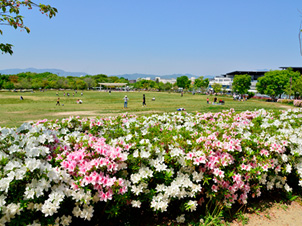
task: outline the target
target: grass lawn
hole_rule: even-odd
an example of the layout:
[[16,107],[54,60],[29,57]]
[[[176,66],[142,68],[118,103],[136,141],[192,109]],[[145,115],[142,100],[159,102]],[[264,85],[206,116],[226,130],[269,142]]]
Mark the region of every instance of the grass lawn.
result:
[[[70,93],[70,97],[63,96],[63,91],[58,92],[59,96],[56,96],[57,91],[50,91],[40,92],[38,91],[34,93],[8,92],[0,92],[0,127],[11,127],[20,125],[26,121],[35,121],[43,119],[59,119],[68,117],[72,115],[76,116],[87,117],[116,115],[127,112],[133,114],[146,114],[169,112],[174,112],[179,108],[184,108],[188,112],[217,112],[234,108],[237,112],[262,108],[267,109],[284,109],[290,107],[277,103],[272,103],[255,100],[250,100],[243,102],[233,101],[231,97],[220,97],[225,101],[225,105],[212,105],[206,103],[207,95],[193,95],[188,93],[181,97],[179,93],[143,92],[111,92],[113,93],[94,91],[84,91],[82,97],[79,91],[74,97],[72,91],[64,91]],[[123,103],[123,98],[126,94],[129,97],[128,108],[124,110]],[[142,107],[142,97],[145,93],[147,107]],[[61,106],[56,106],[56,99],[60,97]],[[77,104],[76,99],[81,99],[84,104]],[[209,96],[212,103],[214,96]],[[20,95],[25,99],[20,101]],[[155,101],[150,100],[155,96]]]

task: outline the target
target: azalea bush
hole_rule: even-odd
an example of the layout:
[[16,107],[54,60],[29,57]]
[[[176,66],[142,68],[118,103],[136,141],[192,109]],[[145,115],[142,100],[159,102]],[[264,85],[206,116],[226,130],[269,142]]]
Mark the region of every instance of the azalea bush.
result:
[[288,103],[286,104],[290,103],[293,103],[295,101],[291,99],[278,99],[277,102],[280,103]]
[[302,100],[294,100],[294,106],[298,107],[302,107]]
[[26,123],[17,129],[0,128],[0,159],[1,163],[0,196],[1,223],[14,225],[17,221],[27,225],[50,224],[67,225],[80,219],[89,221],[97,217],[117,218],[122,214],[124,223],[130,219],[123,212],[147,212],[157,215],[163,214],[173,217],[179,223],[183,223],[190,214],[197,211],[202,215],[207,211],[218,213],[224,209],[230,208],[235,204],[247,204],[252,198],[261,196],[263,192],[279,190],[289,193],[298,186],[302,186],[302,110],[274,111],[257,110],[252,112],[237,113],[232,110],[216,113],[197,113],[191,114],[183,112],[138,117],[134,115],[125,114],[115,117],[89,119],[76,117],[53,121],[44,120],[34,123]]

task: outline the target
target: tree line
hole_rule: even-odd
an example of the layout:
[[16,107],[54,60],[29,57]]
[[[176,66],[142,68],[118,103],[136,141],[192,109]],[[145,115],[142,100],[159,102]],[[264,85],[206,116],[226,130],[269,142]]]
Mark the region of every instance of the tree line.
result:
[[193,84],[187,76],[182,76],[177,78],[177,80],[174,84],[170,83],[165,83],[158,81],[140,79],[131,85],[128,80],[122,77],[120,78],[116,76],[108,76],[104,74],[92,75],[88,75],[80,77],[70,76],[65,77],[55,74],[48,72],[40,73],[26,72],[24,73],[15,74],[9,75],[0,75],[0,89],[36,89],[75,89],[79,90],[90,89],[97,87],[99,87],[99,83],[125,83],[130,86],[134,89],[154,90],[163,91],[168,91],[172,89],[177,90],[180,88],[187,90],[190,89],[190,90],[199,89],[206,90],[209,84],[209,80],[202,77],[197,78]]
[[114,76],[108,76],[103,74],[93,75],[88,75],[81,77],[68,76],[66,77],[56,75],[49,72],[41,73],[24,72],[26,73],[21,73],[13,75],[0,75],[0,88],[3,89],[76,89],[81,90],[86,89],[90,89],[94,87],[98,87],[100,85],[97,83],[128,83],[128,80]]
[[[139,80],[132,84],[130,84],[128,80],[122,77],[120,78],[116,76],[108,76],[104,74],[92,75],[88,75],[81,77],[68,76],[66,77],[56,75],[49,72],[41,73],[26,72],[12,75],[0,75],[0,89],[76,89],[80,90],[87,89],[91,89],[94,87],[99,87],[99,83],[126,83],[134,89],[154,90],[163,91],[177,90],[180,88],[186,90],[199,90],[204,93],[207,89],[209,84],[209,79],[204,79],[202,76],[198,78],[193,82],[186,76],[178,77],[174,84],[150,80]],[[265,94],[272,97],[274,99],[280,98],[283,93],[296,98],[302,98],[302,77],[300,73],[290,68],[286,70],[274,70],[266,72],[263,77],[260,77],[257,82],[256,87],[257,91],[261,94]],[[246,74],[244,75],[235,75],[232,85],[232,92],[243,95],[247,94],[251,86],[251,76]],[[222,84],[216,83],[211,86],[216,94],[223,91]]]

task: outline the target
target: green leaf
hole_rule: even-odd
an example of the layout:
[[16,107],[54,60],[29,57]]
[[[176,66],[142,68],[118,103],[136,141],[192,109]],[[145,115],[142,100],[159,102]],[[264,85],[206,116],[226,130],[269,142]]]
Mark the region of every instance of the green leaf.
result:
[[30,29],[27,27],[25,27],[25,30],[28,32],[26,33],[30,33]]
[[13,54],[12,47],[14,46],[11,44],[6,44],[0,43],[0,49],[2,52],[3,53],[9,53],[11,56]]

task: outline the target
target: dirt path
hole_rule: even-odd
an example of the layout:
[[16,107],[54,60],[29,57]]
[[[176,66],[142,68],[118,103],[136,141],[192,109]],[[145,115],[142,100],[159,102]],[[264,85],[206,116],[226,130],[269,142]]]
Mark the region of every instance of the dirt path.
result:
[[[159,111],[149,111],[131,112],[126,112],[108,113],[99,113],[96,111],[71,111],[69,112],[61,112],[53,113],[50,115],[65,116],[88,116],[86,117],[93,116],[101,116],[99,117],[108,116],[116,116],[124,114],[131,114],[135,115],[150,114],[163,113]],[[17,113],[16,111],[15,113]]]
[[273,206],[268,209],[263,211],[264,212],[258,212],[251,214],[245,214],[243,215],[245,219],[249,218],[247,224],[244,220],[240,222],[239,221],[239,220],[230,224],[230,226],[244,226],[242,225],[249,226],[302,226],[302,206],[297,202],[291,202],[293,203],[289,204],[274,203]]
[[[288,109],[292,109],[297,108],[297,107],[289,105],[282,105],[283,108]],[[302,224],[301,223],[301,225],[302,225]]]

